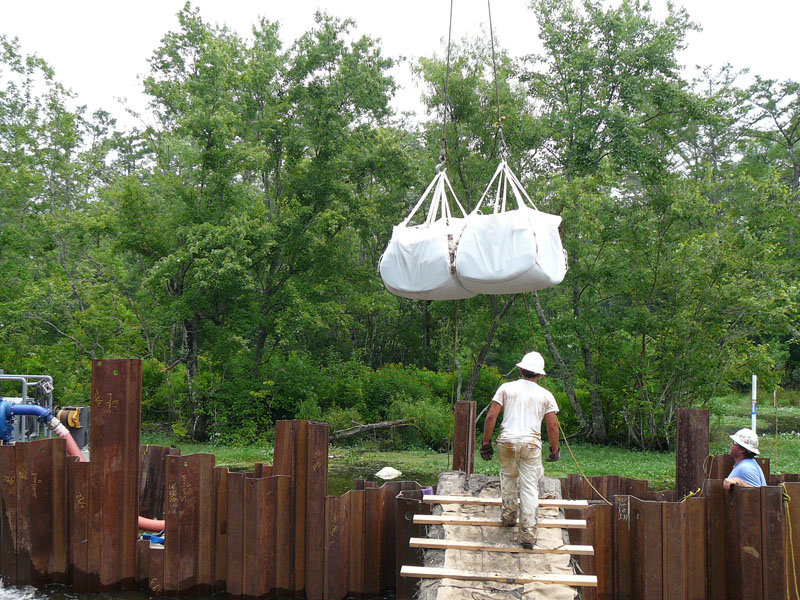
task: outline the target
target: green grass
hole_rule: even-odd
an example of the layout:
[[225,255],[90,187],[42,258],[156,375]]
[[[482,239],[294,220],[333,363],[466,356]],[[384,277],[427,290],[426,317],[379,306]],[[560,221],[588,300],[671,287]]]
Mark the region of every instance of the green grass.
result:
[[167,433],[143,431],[141,437],[141,444],[172,447],[180,449],[182,455],[201,453],[210,453],[216,455],[216,466],[227,466],[235,470],[241,470],[250,469],[256,462],[271,464],[273,459],[273,447],[266,443],[259,443],[246,446],[234,446],[182,441]]
[[[544,462],[546,476],[563,477],[571,473],[580,474],[581,470],[587,476],[595,476],[613,474],[631,478],[648,480],[652,490],[675,489],[675,452],[656,452],[632,450],[615,446],[606,446],[584,443],[570,443],[569,448],[561,441],[561,460],[554,463]],[[496,456],[488,463],[480,458],[476,450],[475,472],[495,475],[499,474],[500,466]]]
[[[544,464],[546,474],[553,477],[562,477],[572,473],[590,476],[612,474],[649,481],[652,490],[673,489],[675,484],[675,453],[632,450],[616,446],[604,446],[579,442],[570,444],[571,452],[562,441],[560,462]],[[451,468],[452,455],[425,450],[384,451],[377,443],[365,440],[361,445],[332,445],[329,450],[329,468],[341,480],[340,487],[348,485],[355,478],[374,480],[374,473],[383,466],[391,466],[404,473],[403,478],[415,479],[424,484],[435,483],[438,473]],[[778,397],[778,436],[774,434],[776,410],[771,398],[758,404],[758,421],[762,456],[770,458],[772,473],[800,473],[800,392],[779,392]],[[249,469],[255,462],[272,463],[274,450],[269,442],[240,446],[193,443],[178,441],[168,433],[149,430],[142,433],[142,443],[178,447],[183,454],[206,452],[215,454],[217,464],[238,470]],[[750,426],[750,394],[733,394],[710,401],[710,453],[727,454],[730,444],[728,435],[741,428]],[[482,460],[476,447],[475,472],[495,475],[499,473],[499,464],[496,457],[488,463]]]

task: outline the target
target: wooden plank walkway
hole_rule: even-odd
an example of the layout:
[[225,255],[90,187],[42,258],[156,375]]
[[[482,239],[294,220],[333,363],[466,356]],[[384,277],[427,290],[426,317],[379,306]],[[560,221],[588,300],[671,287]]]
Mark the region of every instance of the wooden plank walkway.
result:
[[[435,524],[448,525],[467,525],[480,526],[503,527],[502,519],[455,515],[423,515],[419,514],[414,516],[414,524],[420,524],[431,525]],[[586,529],[586,521],[581,519],[539,519],[537,526],[540,528],[553,528]]]
[[470,550],[479,551],[548,554],[593,555],[595,550],[589,545],[577,545],[567,544],[554,548],[534,547],[530,549],[523,548],[519,545],[514,545],[494,543],[430,538],[420,538],[414,537],[409,540],[410,547],[424,548]]
[[[459,533],[447,533],[450,526],[465,526],[502,528],[503,524],[498,514],[502,502],[499,497],[483,497],[441,494],[423,496],[423,503],[430,505],[442,505],[443,513],[437,515],[415,514],[412,521],[416,525],[442,525],[446,527],[444,539],[413,537],[409,540],[409,547],[445,550],[445,567],[403,566],[400,572],[402,577],[483,582],[500,582],[504,584],[550,584],[573,587],[595,588],[599,585],[597,576],[563,572],[533,573],[520,571],[514,566],[513,557],[526,554],[594,556],[594,548],[590,545],[560,543],[551,537],[545,544],[537,544],[530,548],[522,548],[520,544],[512,542],[510,536],[488,536],[488,532],[473,534],[463,530]],[[588,501],[540,498],[538,506],[549,514],[539,517],[538,527],[544,529],[586,529],[587,521],[583,519],[549,518],[557,515],[556,510],[567,509],[579,511],[589,507]],[[476,554],[486,552],[498,557],[502,562],[469,559],[472,552]],[[454,535],[470,537],[472,539],[451,539]],[[502,558],[506,553],[512,562],[508,563]],[[484,514],[474,514],[476,510],[480,512],[482,506]]]
[[454,569],[434,567],[411,567],[403,566],[401,572],[401,576],[420,578],[443,578],[476,581],[494,581],[506,583],[515,583],[519,584],[532,583],[553,584],[573,586],[597,587],[597,576],[589,575],[538,574],[534,575],[527,575],[507,574],[492,572],[479,573]]
[[[473,505],[501,506],[501,498],[497,497],[454,496],[436,495],[425,495],[422,502],[436,504],[450,504]],[[569,500],[559,499],[539,498],[539,507],[573,508],[578,509],[588,507],[589,505],[587,500]]]

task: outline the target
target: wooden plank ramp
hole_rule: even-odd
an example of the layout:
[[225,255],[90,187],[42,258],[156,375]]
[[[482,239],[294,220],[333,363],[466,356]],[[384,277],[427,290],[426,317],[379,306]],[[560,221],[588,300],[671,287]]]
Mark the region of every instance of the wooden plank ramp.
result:
[[[482,497],[443,494],[423,496],[423,502],[428,505],[441,504],[444,513],[436,515],[415,514],[412,521],[416,525],[445,525],[445,537],[441,539],[414,537],[409,540],[409,547],[441,550],[446,552],[444,567],[403,566],[400,573],[402,577],[411,578],[474,581],[476,585],[519,584],[544,584],[597,589],[598,579],[596,575],[559,572],[530,573],[512,566],[515,555],[561,555],[565,561],[565,555],[594,557],[594,548],[590,545],[561,543],[553,537],[558,529],[585,530],[588,522],[583,519],[552,518],[560,515],[557,511],[565,509],[583,510],[590,508],[587,500],[567,500],[552,498],[539,498],[539,508],[545,510],[538,520],[538,527],[554,532],[540,535],[540,541],[547,536],[548,541],[528,549],[515,542],[508,527],[509,535],[495,536],[496,528],[504,528],[498,512],[502,503],[500,497]],[[458,535],[471,539],[453,539],[454,528],[448,535],[449,526],[475,526],[476,532],[480,526],[493,528],[481,534],[473,534],[463,530]],[[489,553],[501,560],[476,561],[467,557],[472,553]],[[504,553],[509,556],[510,563],[505,562]]]
[[[501,498],[497,497],[454,496],[448,495],[424,495],[423,502],[427,503],[440,504],[481,505],[492,506],[501,506]],[[589,507],[588,500],[572,500],[539,498],[539,506],[543,508],[549,507],[579,509]]]
[[496,543],[430,538],[420,538],[414,537],[409,540],[410,547],[440,549],[444,550],[449,549],[482,551],[546,554],[594,555],[594,548],[589,545],[577,545],[567,544],[554,548],[547,548],[535,546],[530,549],[523,548],[517,544],[513,545]]
[[406,577],[425,578],[431,579],[435,578],[477,581],[492,581],[521,584],[530,583],[555,584],[577,587],[597,587],[597,576],[589,575],[541,574],[531,575],[507,574],[491,572],[473,572],[456,569],[433,567],[416,567],[402,566],[401,575]]
[[[413,521],[416,524],[432,525],[436,524],[445,525],[467,525],[480,526],[503,527],[502,519],[457,515],[426,515],[416,514]],[[586,529],[586,521],[581,519],[539,519],[537,526],[540,528],[553,528]]]

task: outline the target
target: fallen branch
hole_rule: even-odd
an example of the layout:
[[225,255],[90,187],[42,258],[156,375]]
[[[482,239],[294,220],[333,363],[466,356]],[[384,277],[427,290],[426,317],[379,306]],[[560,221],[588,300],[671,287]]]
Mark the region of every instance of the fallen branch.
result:
[[399,420],[380,422],[354,426],[354,427],[333,432],[329,437],[330,442],[353,436],[369,431],[380,429],[392,428],[402,426],[411,425],[404,419]]

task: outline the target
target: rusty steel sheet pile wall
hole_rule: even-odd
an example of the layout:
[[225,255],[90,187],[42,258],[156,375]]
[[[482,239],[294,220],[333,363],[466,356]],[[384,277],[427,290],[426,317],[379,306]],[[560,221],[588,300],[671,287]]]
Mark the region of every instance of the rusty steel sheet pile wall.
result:
[[[591,506],[583,512],[587,522],[587,529],[570,531],[570,543],[593,545],[596,555],[580,557],[577,562],[584,572],[598,573],[598,588],[584,590],[584,600],[638,599],[661,598],[666,600],[689,599],[730,600],[785,598],[792,558],[800,569],[800,555],[792,555],[786,537],[790,533],[783,505],[784,492],[782,487],[744,488],[735,486],[729,491],[724,490],[722,479],[706,479],[701,494],[678,502],[658,500],[659,492],[651,492],[633,480],[607,476],[592,479],[592,483],[613,505],[605,504],[582,477],[569,475],[562,482],[565,497],[591,500]],[[788,502],[792,539],[800,554],[800,483],[786,483],[787,497],[796,496],[796,506]],[[637,486],[641,495],[657,499],[645,499],[613,491]]]
[[477,402],[473,401],[460,401],[455,403],[455,417],[453,447],[453,470],[462,471],[470,475],[474,472],[474,455],[475,451]]
[[[325,576],[324,580],[325,600],[342,600],[350,596],[369,598],[376,597],[389,588],[397,588],[397,599],[411,598],[405,587],[401,590],[399,571],[404,563],[397,559],[401,552],[404,557],[414,550],[409,548],[409,538],[419,533],[419,525],[412,524],[413,514],[430,511],[422,502],[422,492],[418,483],[405,481],[387,482],[380,487],[361,481],[358,489],[349,491],[341,496],[327,496],[326,501],[325,540]],[[407,586],[408,582],[403,579],[402,584]],[[419,561],[415,557],[413,565]]]
[[676,491],[681,497],[700,488],[705,478],[703,470],[704,464],[709,451],[709,410],[701,409],[679,408],[677,412],[676,441],[675,445],[676,455]]
[[324,593],[325,511],[325,499],[327,494],[328,450],[329,429],[327,424],[298,421],[277,421],[272,474],[291,476],[291,502],[290,529],[293,539],[292,573],[293,577],[291,588],[294,594],[316,599],[322,598]]
[[90,436],[91,458],[89,465],[87,587],[85,591],[94,592],[135,588],[135,576],[138,504],[139,448],[141,400],[141,361],[137,359],[114,359],[110,360],[94,360],[92,364],[92,391],[91,406],[92,424]]
[[53,582],[64,583],[68,578],[68,550],[66,516],[65,441],[58,439],[52,439],[0,447],[0,502],[2,509],[0,528],[0,574],[5,585],[39,585]]
[[[215,465],[213,454],[183,455],[171,448],[139,447],[141,364],[137,361],[103,361],[93,363],[92,403],[92,462],[81,463],[66,455],[65,441],[56,439],[0,446],[0,574],[7,585],[71,583],[76,593],[145,587],[151,594],[188,597],[223,592],[232,598],[260,598],[287,594],[312,600],[343,600],[349,596],[371,598],[394,587],[398,600],[411,600],[416,582],[398,577],[401,565],[420,564],[419,550],[409,548],[408,539],[422,534],[412,515],[429,512],[417,482],[355,482],[355,489],[336,497],[327,495],[328,425],[303,421],[278,421],[273,465],[257,464],[252,473],[236,473]],[[561,480],[564,498],[589,500],[586,530],[570,530],[571,543],[593,545],[596,554],[577,558],[582,570],[598,574],[598,588],[584,590],[584,600],[644,598],[729,600],[786,598],[788,578],[800,564],[800,476],[769,474],[769,459],[760,460],[770,482],[784,481],[788,509],[784,509],[784,487],[723,490],[721,479],[732,467],[730,457],[718,456],[709,461],[702,494],[680,502],[676,490],[651,491],[648,482],[611,475],[587,478],[572,474]],[[137,514],[167,521],[164,546],[137,539]],[[698,460],[696,455],[684,467],[694,485]]]

